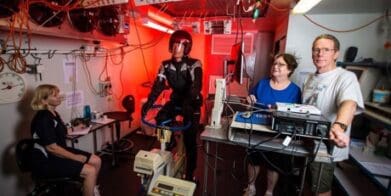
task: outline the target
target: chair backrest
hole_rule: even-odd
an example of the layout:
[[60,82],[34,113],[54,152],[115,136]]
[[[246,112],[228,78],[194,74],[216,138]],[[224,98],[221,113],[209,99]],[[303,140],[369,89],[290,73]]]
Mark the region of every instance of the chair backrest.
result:
[[124,97],[122,101],[122,105],[128,113],[132,114],[135,110],[135,99],[133,95],[128,95]]
[[32,158],[32,154],[36,140],[32,139],[23,139],[19,141],[16,146],[16,161],[19,168],[22,172],[30,172],[32,168],[31,163]]

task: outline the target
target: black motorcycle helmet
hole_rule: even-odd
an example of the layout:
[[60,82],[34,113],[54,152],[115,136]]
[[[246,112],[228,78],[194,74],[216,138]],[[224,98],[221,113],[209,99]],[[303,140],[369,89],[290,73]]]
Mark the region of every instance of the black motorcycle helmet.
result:
[[190,34],[186,31],[182,30],[176,30],[171,36],[169,42],[169,52],[172,53],[173,51],[172,52],[174,44],[174,43],[178,43],[184,40],[186,40],[184,43],[184,55],[188,55],[190,53],[192,46],[192,38]]

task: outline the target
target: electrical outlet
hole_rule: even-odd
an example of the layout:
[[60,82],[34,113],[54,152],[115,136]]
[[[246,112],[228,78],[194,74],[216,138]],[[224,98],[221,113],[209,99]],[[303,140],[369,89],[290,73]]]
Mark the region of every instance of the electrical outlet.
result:
[[26,67],[26,72],[30,74],[37,74],[38,73],[37,69],[38,65],[36,64],[27,64]]
[[113,96],[112,95],[108,95],[107,97],[106,95],[106,101],[109,102],[113,101]]
[[80,50],[83,50],[88,53],[93,53],[95,50],[95,46],[93,45],[82,45],[80,48]]
[[109,78],[104,81],[100,81],[99,84],[99,94],[101,97],[105,97],[109,95],[111,95],[111,89],[112,87],[110,79]]

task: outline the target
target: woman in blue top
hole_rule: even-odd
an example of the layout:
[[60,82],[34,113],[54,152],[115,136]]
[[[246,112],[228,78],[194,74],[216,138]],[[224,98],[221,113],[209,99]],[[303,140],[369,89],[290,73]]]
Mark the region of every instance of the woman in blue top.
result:
[[[265,108],[274,108],[276,103],[276,102],[295,103],[300,103],[301,97],[301,91],[299,87],[288,79],[297,67],[298,65],[295,56],[285,53],[284,54],[275,55],[274,61],[271,67],[270,77],[261,79],[251,91],[249,96],[247,97],[247,101],[251,104],[255,103]],[[263,163],[263,156],[257,151],[249,152],[248,178],[249,176],[248,186],[245,190],[244,196],[252,196],[256,195],[255,181],[259,173],[261,161]],[[273,191],[278,179],[279,175],[275,168],[267,164],[267,190],[265,195],[273,195]],[[277,153],[270,152],[264,153],[271,163],[272,163],[280,168],[288,169],[289,157]]]

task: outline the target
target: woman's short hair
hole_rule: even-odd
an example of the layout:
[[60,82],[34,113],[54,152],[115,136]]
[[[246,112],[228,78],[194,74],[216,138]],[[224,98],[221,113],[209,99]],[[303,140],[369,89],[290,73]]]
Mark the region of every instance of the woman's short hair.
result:
[[57,86],[50,84],[43,84],[36,87],[33,98],[31,102],[31,106],[33,110],[43,110],[47,109],[47,105],[42,102],[44,100],[45,100],[51,95],[59,92],[59,88]]
[[288,78],[289,77],[293,74],[294,70],[298,67],[297,59],[293,54],[285,53],[280,53],[282,54],[278,54],[273,58],[276,59],[280,57],[282,57],[287,64],[288,70],[292,71],[288,74]]

